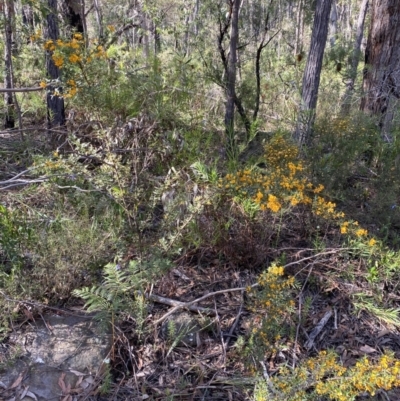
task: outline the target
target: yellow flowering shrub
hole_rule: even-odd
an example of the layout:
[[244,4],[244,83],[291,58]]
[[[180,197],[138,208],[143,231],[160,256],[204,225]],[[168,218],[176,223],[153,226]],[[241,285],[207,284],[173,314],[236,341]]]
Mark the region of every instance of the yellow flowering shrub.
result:
[[[250,199],[259,210],[275,213],[287,211],[299,205],[309,207],[311,212],[316,218],[320,218],[338,225],[341,234],[360,239],[367,239],[368,231],[358,226],[357,221],[346,221],[344,213],[337,210],[336,204],[323,196],[324,186],[321,184],[315,185],[308,179],[306,170],[299,155],[297,146],[279,135],[272,138],[270,142],[264,147],[264,159],[267,166],[265,170],[246,168],[240,170],[233,174],[228,174],[220,181],[219,186],[227,195],[241,200]],[[366,242],[372,247],[376,241],[372,239]]]
[[387,391],[400,386],[400,361],[391,353],[385,353],[376,361],[365,357],[361,359],[352,367],[344,367],[338,360],[338,356],[332,351],[321,351],[317,356],[308,359],[292,370],[286,367],[280,369],[279,373],[271,378],[271,388],[279,391],[279,397],[270,392],[266,399],[275,401],[320,400],[323,396],[330,400],[341,401],[353,401],[358,396],[366,392],[373,396],[380,388]]
[[[83,34],[79,33],[75,33],[70,40],[66,41],[62,39],[52,40],[46,40],[43,44],[43,48],[50,53],[52,59],[56,67],[63,69],[63,76],[67,78],[63,92],[55,91],[54,95],[70,98],[75,96],[79,90],[78,81],[81,87],[84,85],[92,86],[89,76],[95,74],[90,74],[89,69],[90,64],[96,59],[107,60],[107,54],[103,47],[94,42],[87,48],[85,45]],[[41,81],[40,86],[45,88],[50,82]],[[35,40],[39,40],[36,34]]]
[[287,328],[284,324],[290,322],[291,309],[295,305],[290,291],[293,287],[295,283],[294,277],[287,277],[283,267],[273,263],[268,269],[261,274],[258,278],[257,287],[247,289],[251,300],[251,308],[259,316],[264,316],[254,323],[254,324],[249,342],[248,353],[251,354],[255,352],[261,355],[267,352],[277,352],[279,341]]
[[267,170],[263,171],[247,169],[240,170],[235,174],[228,174],[221,180],[220,185],[224,190],[233,195],[237,195],[249,197],[257,204],[262,211],[267,210],[277,213],[286,208],[294,207],[301,204],[306,205],[311,205],[315,214],[323,216],[336,217],[340,215],[336,212],[334,203],[325,201],[323,197],[319,196],[314,199],[315,196],[323,191],[323,185],[314,186],[305,176],[303,164],[299,157],[297,145],[291,143],[281,136],[275,136],[265,147],[264,158],[267,165]]

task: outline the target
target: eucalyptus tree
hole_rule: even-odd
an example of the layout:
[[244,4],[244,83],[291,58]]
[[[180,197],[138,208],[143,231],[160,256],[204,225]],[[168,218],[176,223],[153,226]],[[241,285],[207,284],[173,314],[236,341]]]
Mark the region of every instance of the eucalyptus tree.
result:
[[[400,98],[400,1],[396,0],[372,0],[371,22],[365,55],[365,66],[363,84],[364,95],[361,102],[361,109],[365,112],[378,117],[379,125],[384,135],[389,134],[391,127],[393,118],[399,105],[398,99]],[[390,134],[386,137],[390,140]]]
[[296,129],[294,137],[299,145],[305,145],[309,143],[312,135],[312,130],[315,119],[315,115],[317,103],[323,57],[327,39],[329,22],[332,0],[317,0],[315,12],[310,46],[306,65],[303,76],[301,95],[301,102]]
[[[66,121],[65,116],[65,112],[64,99],[62,95],[62,87],[56,83],[60,78],[60,70],[52,58],[53,52],[49,47],[46,52],[46,65],[47,75],[52,83],[48,86],[47,95],[48,127],[51,128],[57,126],[64,126]],[[59,30],[57,14],[57,0],[48,0],[47,4],[50,11],[46,18],[46,24],[45,35],[48,40],[57,41],[59,38]],[[51,135],[53,145],[55,145],[57,138],[55,135]]]
[[230,15],[227,17],[231,19],[230,46],[229,50],[230,50],[228,59],[227,68],[226,91],[226,99],[225,120],[225,127],[228,138],[232,138],[234,134],[234,116],[235,100],[236,92],[235,94],[237,55],[237,48],[239,33],[239,25],[238,27],[240,0],[232,0],[230,4]]
[[[13,61],[12,60],[12,48],[14,39],[15,25],[15,15],[14,0],[3,0],[2,8],[4,25],[4,35],[5,39],[4,44],[4,59],[5,63],[4,86],[6,89],[10,89],[14,87]],[[15,127],[15,111],[16,101],[15,94],[11,92],[7,92],[4,94],[5,100],[6,111],[5,115],[4,126],[6,129]]]
[[357,27],[353,50],[350,60],[350,69],[346,83],[346,90],[342,100],[341,111],[342,115],[345,115],[349,113],[351,104],[352,96],[354,89],[355,82],[357,75],[357,71],[360,59],[361,51],[361,44],[363,39],[364,33],[364,26],[369,3],[369,0],[363,0],[361,5],[357,22]]

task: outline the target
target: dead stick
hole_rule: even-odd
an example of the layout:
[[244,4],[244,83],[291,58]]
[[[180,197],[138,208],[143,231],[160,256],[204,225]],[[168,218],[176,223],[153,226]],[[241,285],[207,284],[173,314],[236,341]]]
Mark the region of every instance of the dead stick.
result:
[[0,89],[0,93],[21,92],[29,92],[40,91],[46,88],[41,87],[32,87],[30,88],[2,88]]

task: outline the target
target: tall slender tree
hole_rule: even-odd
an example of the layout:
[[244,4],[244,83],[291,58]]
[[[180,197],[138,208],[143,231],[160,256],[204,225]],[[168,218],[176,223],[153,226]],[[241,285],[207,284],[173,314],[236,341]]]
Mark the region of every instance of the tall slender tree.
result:
[[357,75],[357,71],[359,63],[361,50],[361,45],[364,33],[364,27],[365,19],[367,12],[368,8],[369,0],[363,0],[361,5],[358,19],[357,24],[357,28],[354,46],[353,52],[351,58],[351,62],[350,71],[348,79],[346,83],[346,90],[342,101],[341,112],[343,116],[349,113],[350,109],[352,95],[354,91],[354,86]]
[[238,25],[239,16],[240,0],[231,0],[231,23],[230,46],[230,51],[228,59],[227,77],[226,84],[226,97],[225,122],[225,126],[227,137],[233,139],[234,125],[235,92],[237,57],[237,47],[239,35],[239,23]]
[[371,23],[365,56],[365,66],[363,84],[364,96],[361,102],[361,109],[365,112],[377,116],[379,120],[379,124],[382,130],[383,134],[389,134],[396,106],[400,97],[400,1],[396,0],[374,0],[372,4],[371,19]]
[[[4,82],[4,87],[8,89],[13,88],[13,73],[12,50],[15,17],[14,0],[5,0],[3,4],[3,12],[5,33],[4,54],[5,67]],[[4,94],[5,98],[6,111],[4,125],[6,129],[15,127],[15,94],[11,92],[7,92]]]
[[[55,83],[60,77],[60,72],[58,67],[56,66],[52,57],[52,51],[48,50],[46,53],[46,64],[47,74],[52,83],[48,88],[47,99],[48,121],[48,127],[51,128],[55,126],[61,126],[65,125],[65,116],[64,99],[62,96],[62,88]],[[57,17],[57,0],[48,0],[48,6],[51,11],[47,16],[47,20],[46,35],[47,39],[55,41],[59,38],[59,31]],[[51,142],[55,145],[57,141],[57,136],[51,134]]]
[[309,144],[312,134],[312,129],[315,119],[315,114],[318,96],[323,57],[327,39],[329,22],[332,0],[317,0],[310,47],[302,83],[301,101],[296,130],[294,136],[299,145]]

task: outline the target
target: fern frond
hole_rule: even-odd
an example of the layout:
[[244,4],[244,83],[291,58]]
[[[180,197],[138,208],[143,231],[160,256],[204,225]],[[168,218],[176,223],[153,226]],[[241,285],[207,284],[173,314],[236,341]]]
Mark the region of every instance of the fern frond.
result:
[[86,301],[84,307],[90,312],[95,312],[103,310],[107,310],[110,309],[110,302],[106,298],[104,293],[104,289],[101,287],[96,287],[94,286],[90,288],[89,287],[85,287],[81,289],[77,289],[73,291],[73,295],[81,298]]

